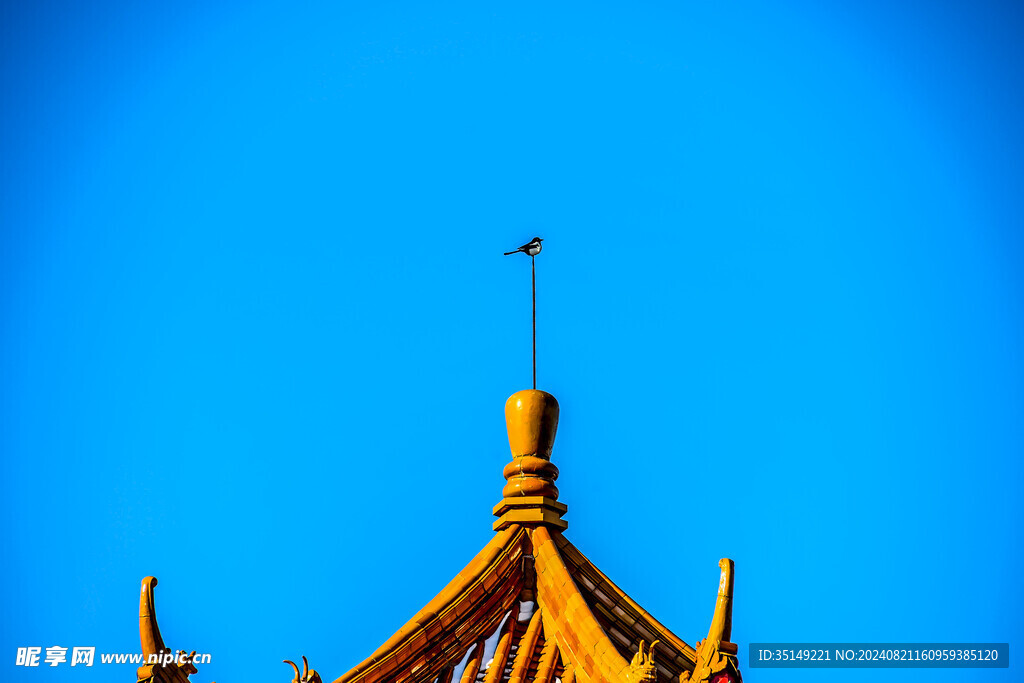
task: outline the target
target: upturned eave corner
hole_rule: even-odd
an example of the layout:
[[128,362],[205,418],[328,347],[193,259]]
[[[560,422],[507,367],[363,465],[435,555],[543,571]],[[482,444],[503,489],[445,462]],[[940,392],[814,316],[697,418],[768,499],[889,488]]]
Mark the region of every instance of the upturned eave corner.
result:
[[731,641],[734,574],[734,563],[732,559],[724,558],[719,561],[720,579],[714,613],[707,637],[702,641],[698,641],[696,648],[696,660],[693,672],[688,676],[680,679],[681,683],[722,683],[731,682],[740,683],[742,679],[738,664],[738,645]]
[[142,683],[189,683],[189,676],[198,672],[193,662],[196,652],[186,653],[180,649],[174,657],[171,649],[166,647],[157,621],[155,602],[155,589],[159,581],[153,576],[147,576],[142,581],[140,592],[139,623],[140,641],[144,664],[137,670],[137,682]]
[[522,527],[514,525],[497,533],[467,566],[432,600],[369,657],[333,683],[375,683],[394,680],[433,681],[463,658],[467,648],[488,638],[518,601],[523,588],[527,535]]

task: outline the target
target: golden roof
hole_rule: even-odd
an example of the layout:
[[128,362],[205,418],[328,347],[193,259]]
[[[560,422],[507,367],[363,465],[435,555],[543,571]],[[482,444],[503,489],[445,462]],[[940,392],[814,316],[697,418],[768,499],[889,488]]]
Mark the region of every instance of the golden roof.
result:
[[[692,648],[635,602],[564,537],[566,506],[558,501],[557,468],[550,460],[560,410],[555,397],[543,391],[528,390],[515,393],[505,405],[512,460],[504,469],[506,481],[501,502],[495,506],[495,536],[443,590],[366,659],[333,683],[611,683],[707,681],[715,683],[740,682],[735,644],[730,643],[733,581],[733,561],[720,560],[721,579],[708,637]],[[157,580],[146,577],[140,608],[140,630],[144,654],[167,651],[159,634],[151,593]],[[138,680],[156,683],[186,683],[194,665],[142,666]],[[305,663],[301,672],[296,664],[293,683],[321,683],[320,675]]]

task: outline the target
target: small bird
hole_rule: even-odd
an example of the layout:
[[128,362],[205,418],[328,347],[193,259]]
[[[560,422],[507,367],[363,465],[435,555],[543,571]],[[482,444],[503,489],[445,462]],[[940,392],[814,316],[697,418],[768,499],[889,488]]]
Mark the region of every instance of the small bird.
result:
[[542,249],[541,243],[543,239],[535,236],[530,242],[521,246],[516,250],[504,253],[504,255],[509,255],[522,252],[533,257],[540,253]]

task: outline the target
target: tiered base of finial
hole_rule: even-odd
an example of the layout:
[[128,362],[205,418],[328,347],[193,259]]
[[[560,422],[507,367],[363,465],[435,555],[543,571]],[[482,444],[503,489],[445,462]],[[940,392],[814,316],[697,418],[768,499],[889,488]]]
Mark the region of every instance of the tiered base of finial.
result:
[[567,506],[551,498],[540,496],[525,496],[516,498],[506,498],[494,507],[493,514],[499,518],[493,525],[494,531],[499,531],[513,524],[544,524],[562,530],[567,529],[568,523],[560,517],[567,511]]

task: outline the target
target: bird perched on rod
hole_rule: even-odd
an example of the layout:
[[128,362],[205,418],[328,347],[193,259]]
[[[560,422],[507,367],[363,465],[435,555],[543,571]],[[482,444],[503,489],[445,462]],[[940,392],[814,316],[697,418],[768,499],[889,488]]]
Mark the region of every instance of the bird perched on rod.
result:
[[521,246],[516,250],[504,253],[504,255],[509,255],[521,252],[531,256],[535,256],[540,253],[542,247],[541,243],[543,239],[535,236],[531,241]]

